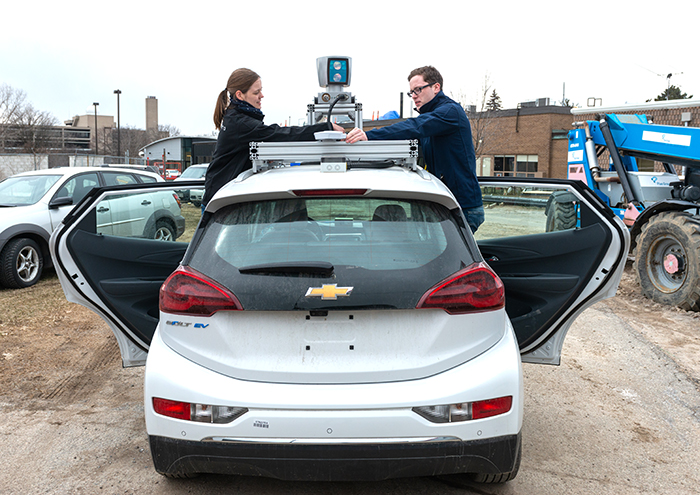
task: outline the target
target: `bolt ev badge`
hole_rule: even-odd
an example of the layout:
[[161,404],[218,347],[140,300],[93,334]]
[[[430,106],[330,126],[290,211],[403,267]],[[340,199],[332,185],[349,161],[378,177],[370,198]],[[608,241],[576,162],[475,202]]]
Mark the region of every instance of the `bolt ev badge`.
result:
[[337,300],[337,296],[349,296],[354,288],[352,287],[337,287],[337,284],[325,284],[320,288],[310,287],[306,293],[306,297],[321,297],[322,300]]

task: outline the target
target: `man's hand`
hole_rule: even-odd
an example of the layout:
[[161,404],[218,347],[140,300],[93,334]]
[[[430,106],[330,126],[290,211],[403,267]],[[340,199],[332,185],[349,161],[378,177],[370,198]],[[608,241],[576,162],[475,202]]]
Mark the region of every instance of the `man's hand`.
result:
[[346,142],[351,144],[360,141],[366,141],[368,140],[367,136],[365,132],[358,128],[354,128],[353,130],[348,133],[346,138]]
[[334,131],[345,132],[345,129],[337,124],[336,123],[332,123]]

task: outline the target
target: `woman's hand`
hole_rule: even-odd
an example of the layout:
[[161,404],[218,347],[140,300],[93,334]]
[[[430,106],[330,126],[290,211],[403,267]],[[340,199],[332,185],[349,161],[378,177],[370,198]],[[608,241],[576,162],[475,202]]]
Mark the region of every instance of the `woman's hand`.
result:
[[368,139],[365,132],[358,128],[354,128],[353,130],[348,133],[346,138],[346,142],[351,144],[360,141],[367,141]]

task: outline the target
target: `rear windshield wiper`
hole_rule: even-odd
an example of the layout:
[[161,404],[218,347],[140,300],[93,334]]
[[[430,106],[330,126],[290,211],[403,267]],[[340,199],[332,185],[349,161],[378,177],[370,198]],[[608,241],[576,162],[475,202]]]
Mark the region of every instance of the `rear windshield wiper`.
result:
[[334,268],[333,264],[326,262],[278,262],[276,263],[270,263],[246,266],[238,268],[241,274],[280,274],[284,275],[291,274],[306,274],[320,276],[329,277],[333,274]]

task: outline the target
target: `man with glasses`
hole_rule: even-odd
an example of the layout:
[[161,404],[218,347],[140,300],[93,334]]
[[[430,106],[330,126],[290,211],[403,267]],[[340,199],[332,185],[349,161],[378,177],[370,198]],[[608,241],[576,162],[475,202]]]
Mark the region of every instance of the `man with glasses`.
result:
[[420,115],[392,125],[365,132],[357,128],[349,132],[346,138],[347,143],[369,140],[390,140],[419,139],[428,170],[442,180],[455,196],[461,206],[471,230],[475,232],[484,219],[484,213],[481,192],[476,175],[476,162],[470,123],[463,108],[456,102],[445,95],[442,90],[443,82],[441,74],[432,65],[414,69],[408,77],[410,91],[408,93]]

